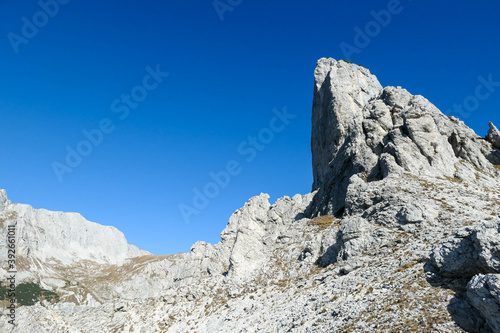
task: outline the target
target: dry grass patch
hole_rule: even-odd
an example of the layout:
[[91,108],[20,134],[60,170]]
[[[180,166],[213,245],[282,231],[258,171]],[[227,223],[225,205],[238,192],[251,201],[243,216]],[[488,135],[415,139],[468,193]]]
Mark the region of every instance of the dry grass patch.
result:
[[17,212],[10,212],[2,214],[4,216],[0,216],[0,228],[2,228],[4,227],[4,223],[9,220],[13,220],[17,218]]
[[331,226],[339,226],[340,224],[340,220],[330,215],[322,215],[324,216],[319,216],[314,218],[308,222],[308,225],[314,226],[318,227],[319,230],[324,230],[330,227]]
[[411,268],[415,266],[418,262],[418,260],[414,260],[406,264],[399,267],[396,271],[397,272],[401,272]]
[[[375,327],[377,332],[435,332],[443,325],[455,325],[447,309],[450,299],[455,296],[453,292],[430,286],[422,275],[418,274],[412,274],[402,277],[402,282],[394,291],[390,297],[384,297],[382,302],[373,302],[370,307],[363,311],[362,315],[363,321],[368,326]],[[357,321],[350,321],[338,330],[344,332],[357,332],[366,331],[366,326],[361,326]],[[453,327],[452,332],[458,331],[458,327]]]

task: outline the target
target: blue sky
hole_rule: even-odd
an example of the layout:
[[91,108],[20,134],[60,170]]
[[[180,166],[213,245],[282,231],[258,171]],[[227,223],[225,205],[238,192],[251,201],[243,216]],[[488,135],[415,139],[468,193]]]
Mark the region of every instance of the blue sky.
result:
[[[310,143],[310,122],[315,62],[322,57],[347,58],[370,69],[384,85],[400,85],[414,94],[422,94],[445,113],[459,116],[480,135],[486,135],[488,120],[499,124],[500,82],[499,3],[494,1],[471,2],[441,1],[432,3],[417,1],[254,1],[222,0],[216,3],[218,12],[212,1],[115,1],[93,2],[60,0],[56,9],[53,0],[41,1],[49,14],[43,14],[40,2],[3,0],[0,4],[0,157],[0,188],[4,188],[13,202],[28,203],[37,208],[79,212],[89,220],[118,227],[130,242],[157,255],[186,251],[198,240],[216,243],[231,214],[253,196],[265,192],[270,194],[272,202],[280,196],[309,193],[312,182]],[[213,180],[209,173],[219,174],[219,188],[208,188],[214,195],[193,208],[194,188],[201,190]],[[75,168],[66,164],[67,148],[86,153],[80,160],[71,160]],[[265,140],[251,153],[249,135],[258,138]],[[187,223],[178,207],[193,207]],[[84,131],[92,133],[95,144],[89,146]],[[55,161],[72,170],[59,168],[59,178],[54,171]],[[460,116],[454,110],[454,104],[466,107]],[[223,178],[220,172],[229,168],[233,174]],[[475,97],[477,88],[482,85],[481,99]],[[291,117],[279,120],[285,109]]]

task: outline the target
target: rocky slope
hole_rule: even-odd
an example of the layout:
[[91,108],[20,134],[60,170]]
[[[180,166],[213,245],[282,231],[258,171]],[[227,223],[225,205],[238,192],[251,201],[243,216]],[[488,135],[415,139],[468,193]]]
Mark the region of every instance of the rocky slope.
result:
[[[313,193],[281,198],[271,205],[266,194],[254,197],[231,216],[218,244],[196,243],[189,252],[170,256],[146,255],[122,242],[106,248],[66,229],[69,239],[78,238],[77,246],[69,240],[60,255],[57,245],[42,237],[58,221],[56,213],[42,212],[30,213],[9,203],[1,191],[0,208],[4,223],[16,222],[31,237],[18,241],[26,257],[33,255],[39,261],[30,277],[61,296],[60,302],[52,304],[47,300],[17,309],[17,327],[11,327],[6,320],[0,320],[0,331],[7,332],[361,332],[367,331],[500,332],[500,133],[492,123],[487,138],[482,138],[456,118],[445,116],[423,96],[414,96],[404,89],[382,86],[367,68],[325,57],[319,60],[316,68],[312,119]],[[91,234],[106,240],[111,229],[95,226]],[[42,281],[52,275],[61,280],[68,280],[67,285],[54,286]],[[49,216],[45,224],[33,223],[40,215]],[[63,228],[78,217],[72,216]]]
[[90,304],[97,304],[92,292],[85,291],[81,288],[71,288],[70,280],[75,281],[76,272],[70,272],[73,267],[84,275],[89,275],[88,267],[92,265],[103,267],[123,264],[128,258],[147,255],[148,252],[128,244],[123,234],[115,228],[110,226],[104,226],[85,220],[80,214],[72,213],[53,212],[42,209],[36,209],[26,204],[14,204],[9,201],[4,190],[0,190],[0,231],[4,236],[0,245],[0,258],[6,258],[2,262],[2,270],[0,270],[1,281],[5,281],[7,274],[7,234],[9,225],[14,225],[16,230],[17,262],[17,283],[23,283],[28,282],[35,283],[48,290],[56,290],[64,300],[69,299],[79,303]]

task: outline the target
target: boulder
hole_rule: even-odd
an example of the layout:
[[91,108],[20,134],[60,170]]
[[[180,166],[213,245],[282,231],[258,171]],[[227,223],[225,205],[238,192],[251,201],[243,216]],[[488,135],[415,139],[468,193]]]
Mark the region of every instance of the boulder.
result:
[[481,314],[494,332],[500,332],[500,274],[478,274],[471,279],[467,286],[467,299]]

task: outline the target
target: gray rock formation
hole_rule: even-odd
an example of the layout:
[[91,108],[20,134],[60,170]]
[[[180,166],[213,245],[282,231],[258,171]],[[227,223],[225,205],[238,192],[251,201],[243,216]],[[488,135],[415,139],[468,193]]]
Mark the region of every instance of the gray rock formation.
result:
[[467,291],[461,303],[457,302],[450,306],[451,312],[457,312],[464,307],[469,307],[468,311],[462,309],[461,316],[458,320],[464,327],[473,332],[482,332],[477,323],[483,319],[488,323],[488,327],[495,332],[500,331],[500,273],[500,219],[496,218],[487,222],[479,223],[472,227],[461,228],[451,237],[444,239],[431,255],[430,262],[441,277],[456,279],[455,285],[470,279],[467,285]]
[[495,221],[490,221],[486,223],[482,223],[472,228],[468,227],[458,230],[454,236],[446,239],[433,252],[431,258],[431,262],[441,275],[447,277],[460,277],[469,278],[480,273],[500,273],[500,219],[496,218]]
[[467,297],[470,303],[481,313],[488,323],[491,328],[494,332],[500,332],[500,274],[489,274],[485,275],[479,274],[474,277],[467,285]]
[[313,190],[321,189],[319,195],[326,195],[324,201],[328,207],[329,212],[337,213],[343,204],[343,200],[350,176],[374,168],[377,162],[376,158],[364,140],[360,140],[363,136],[363,110],[369,101],[381,95],[382,87],[376,77],[363,67],[328,58],[319,60],[315,72],[314,98],[313,102],[311,147],[313,158]]
[[7,199],[5,191],[1,190],[0,195],[0,213],[2,217],[9,216],[14,224],[20,237],[17,243],[19,254],[25,257],[34,257],[43,262],[57,260],[64,264],[68,264],[77,260],[87,259],[100,263],[109,263],[114,264],[123,262],[127,258],[148,254],[148,252],[141,250],[134,246],[128,244],[123,234],[115,228],[110,226],[104,226],[85,220],[80,214],[72,213],[53,212],[42,209],[36,209],[26,204],[13,204]]
[[484,140],[455,118],[447,117],[422,96],[414,96],[404,89],[392,87],[382,88],[374,75],[362,67],[342,61],[337,61],[330,58],[319,60],[315,73],[315,85],[312,120],[313,126],[311,145],[313,157],[313,173],[314,179],[313,190],[319,190],[315,203],[316,212],[323,214],[330,213],[338,214],[342,211],[350,177],[355,174],[364,173],[368,180],[377,180],[406,171],[416,175],[467,178],[472,177],[470,169],[462,166],[461,160],[471,162],[474,166],[483,170],[493,171],[493,167],[487,157],[493,150]]
[[[361,66],[329,58],[319,60],[316,68],[312,120],[313,193],[278,199],[272,206],[266,193],[254,197],[232,215],[217,244],[198,241],[189,252],[168,256],[152,256],[128,245],[115,229],[86,222],[80,215],[48,212],[10,203],[0,190],[0,228],[12,222],[18,225],[22,258],[33,258],[19,274],[27,281],[33,281],[60,296],[60,302],[45,300],[17,309],[17,326],[13,327],[0,317],[1,332],[290,332],[392,332],[396,331],[449,332],[499,332],[500,208],[500,152],[493,127],[486,141],[456,118],[445,116],[423,96],[414,96],[404,89],[381,86],[374,75]],[[61,243],[51,229],[60,228],[69,240]],[[103,244],[94,244],[89,235],[99,238]],[[115,239],[110,245],[102,240]]]
[[500,149],[500,132],[491,121],[489,124],[488,136],[485,138],[490,142],[492,143],[495,148]]
[[[148,252],[128,244],[122,232],[112,226],[105,226],[85,220],[80,214],[74,213],[51,212],[44,209],[36,209],[26,204],[14,204],[9,201],[4,190],[0,190],[0,232],[6,236],[8,225],[14,225],[16,230],[17,262],[19,272],[17,278],[17,283],[34,282],[44,288],[56,290],[62,294],[74,297],[74,293],[67,288],[68,270],[78,264],[81,272],[91,277],[92,270],[88,265],[112,265],[123,264],[127,259],[147,255]],[[79,303],[96,304],[94,295],[85,292],[85,297],[80,299]],[[0,247],[0,258],[7,258],[7,242],[1,242]],[[0,270],[0,277],[3,281],[8,274],[6,270]]]

